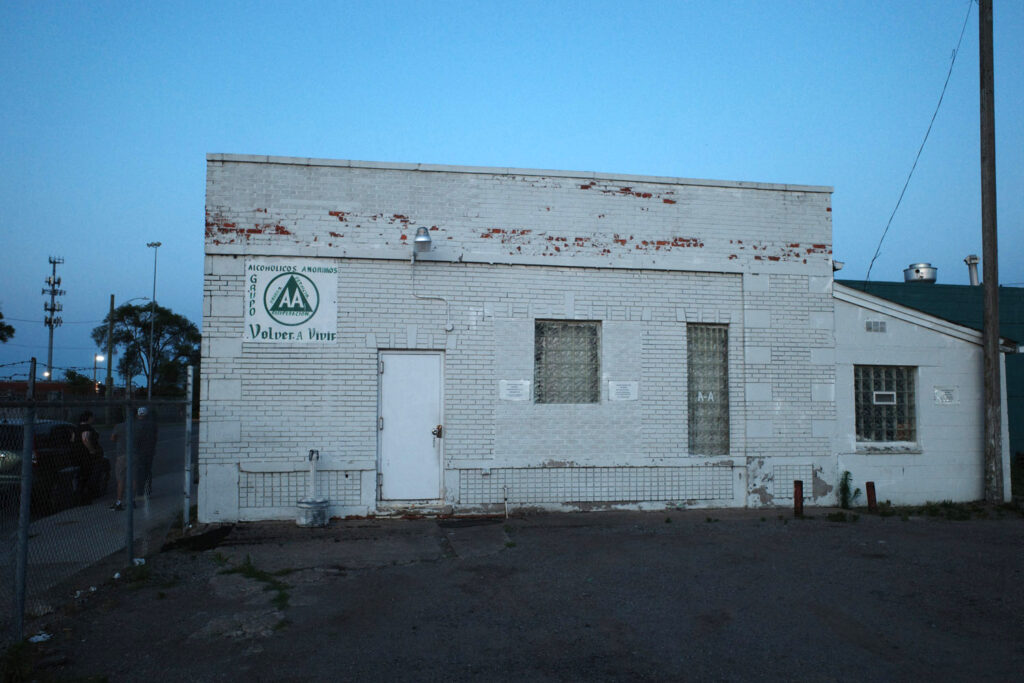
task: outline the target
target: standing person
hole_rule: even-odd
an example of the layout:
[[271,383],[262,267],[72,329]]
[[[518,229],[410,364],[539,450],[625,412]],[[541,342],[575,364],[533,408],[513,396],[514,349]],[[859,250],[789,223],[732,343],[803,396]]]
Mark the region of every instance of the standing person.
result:
[[157,442],[158,430],[156,419],[147,407],[138,407],[137,415],[138,419],[134,427],[134,442],[135,447],[134,454],[137,459],[136,480],[136,494],[143,493],[147,495],[151,493],[152,475],[152,467]]
[[110,505],[110,509],[116,511],[124,511],[124,506],[126,479],[126,452],[125,421],[121,421],[114,428],[111,439],[115,444],[116,451],[115,470],[117,492],[115,502]]
[[100,479],[104,474],[103,451],[98,433],[92,425],[94,418],[92,411],[85,410],[80,416],[74,435],[73,451],[74,455],[74,464],[78,466],[78,495],[80,504],[88,504],[98,492]]

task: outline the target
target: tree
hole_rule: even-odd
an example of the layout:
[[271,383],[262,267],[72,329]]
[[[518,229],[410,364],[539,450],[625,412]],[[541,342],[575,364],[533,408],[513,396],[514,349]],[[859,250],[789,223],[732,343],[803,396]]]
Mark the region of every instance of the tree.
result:
[[[150,327],[152,310],[150,305],[140,305],[124,304],[113,311],[113,343],[121,353],[116,367],[121,376],[129,377],[142,373],[148,382],[152,371],[154,394],[179,395],[184,394],[185,365],[198,365],[200,336],[197,326],[185,317],[159,305],[155,306],[155,316],[153,320],[153,359],[150,358]],[[99,348],[106,348],[109,319],[109,313],[103,324],[92,331],[92,338]]]
[[67,392],[71,394],[81,395],[94,393],[94,384],[91,378],[73,369],[68,369],[64,371],[64,382]]
[[5,343],[14,336],[15,330],[12,325],[2,322],[3,318],[2,312],[0,312],[0,343]]

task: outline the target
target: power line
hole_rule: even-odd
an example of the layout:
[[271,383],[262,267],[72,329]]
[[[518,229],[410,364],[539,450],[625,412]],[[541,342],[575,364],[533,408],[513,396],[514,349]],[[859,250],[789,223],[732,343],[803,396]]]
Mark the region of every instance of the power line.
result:
[[[94,320],[92,321],[62,321],[62,325],[75,324],[97,324],[105,322],[104,320]],[[6,317],[3,319],[12,321],[30,323],[36,323],[41,321],[34,319],[7,318]],[[46,324],[44,320],[43,322],[44,326]]]
[[[52,348],[63,351],[72,350],[70,351],[83,350],[95,350],[100,347],[72,347],[56,346]],[[38,348],[39,344],[22,344],[10,342],[4,344],[4,346],[23,348]]]
[[973,0],[969,0],[967,11],[959,39],[953,53],[943,88],[927,129],[914,161],[895,206],[890,216],[869,266],[865,279],[865,283],[870,280],[870,274],[874,264],[880,253],[881,247],[897,211],[901,203],[931,130],[944,97],[966,28]]

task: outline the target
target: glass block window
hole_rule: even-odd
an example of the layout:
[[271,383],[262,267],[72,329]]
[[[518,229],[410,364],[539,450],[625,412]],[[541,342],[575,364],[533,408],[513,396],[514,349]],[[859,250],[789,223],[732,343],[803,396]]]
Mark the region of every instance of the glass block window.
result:
[[726,325],[687,324],[688,403],[688,418],[689,450],[690,454],[717,455],[729,454],[728,338],[728,329]]
[[854,366],[854,378],[856,425],[856,437],[858,442],[916,442],[915,389],[915,368],[900,366],[859,366]]
[[598,403],[600,399],[600,322],[535,321],[535,332],[534,399],[536,403]]

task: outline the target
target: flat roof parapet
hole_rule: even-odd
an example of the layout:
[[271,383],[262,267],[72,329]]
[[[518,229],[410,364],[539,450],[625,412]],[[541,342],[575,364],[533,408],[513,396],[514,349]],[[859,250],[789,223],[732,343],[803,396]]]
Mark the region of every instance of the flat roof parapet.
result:
[[757,182],[717,180],[672,177],[601,173],[596,172],[517,168],[507,167],[488,167],[411,163],[379,162],[258,155],[208,153],[207,162],[224,162],[333,167],[428,172],[557,177],[616,182],[666,184],[760,190],[823,193],[832,193],[835,189],[831,186],[801,185]]

